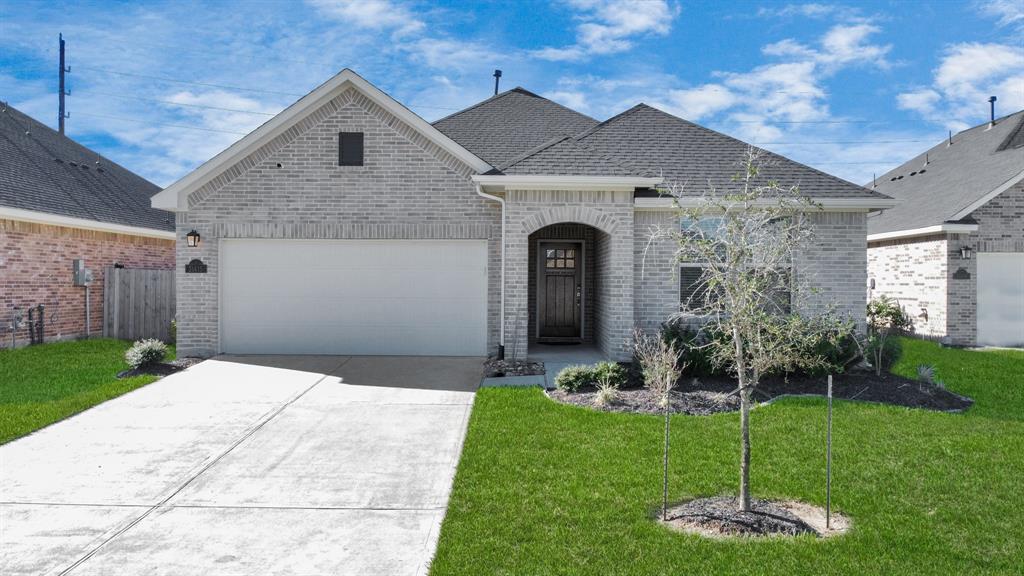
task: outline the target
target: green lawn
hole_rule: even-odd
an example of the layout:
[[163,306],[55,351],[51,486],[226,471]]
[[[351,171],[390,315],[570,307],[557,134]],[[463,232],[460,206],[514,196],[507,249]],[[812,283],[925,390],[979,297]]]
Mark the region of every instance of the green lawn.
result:
[[150,376],[135,377],[118,380],[115,375],[126,368],[124,354],[131,342],[109,339],[93,339],[39,345],[10,350],[0,350],[0,445],[151,382],[157,378]]
[[[925,341],[907,340],[896,372],[913,377],[918,364],[930,362],[952,390],[974,397],[976,405],[965,414],[948,414],[845,401],[835,403],[833,505],[854,521],[851,533],[828,541],[812,538],[714,541],[668,531],[650,519],[660,500],[662,422],[658,417],[602,413],[553,403],[538,389],[485,388],[478,392],[432,574],[493,574],[498,575],[585,574],[1020,574],[1024,559],[1024,351],[953,351]],[[756,409],[752,415],[753,482],[756,497],[800,499],[824,505],[825,401],[794,398]],[[673,419],[670,492],[672,499],[737,492],[738,415],[725,414],[709,417],[678,416]]]

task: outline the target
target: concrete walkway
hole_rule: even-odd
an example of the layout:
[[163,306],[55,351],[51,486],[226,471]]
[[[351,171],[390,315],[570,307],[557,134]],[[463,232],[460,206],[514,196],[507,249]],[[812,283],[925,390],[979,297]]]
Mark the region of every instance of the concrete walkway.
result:
[[204,362],[0,448],[0,575],[81,575],[424,574],[436,545],[483,360],[475,358],[321,357],[224,357]]

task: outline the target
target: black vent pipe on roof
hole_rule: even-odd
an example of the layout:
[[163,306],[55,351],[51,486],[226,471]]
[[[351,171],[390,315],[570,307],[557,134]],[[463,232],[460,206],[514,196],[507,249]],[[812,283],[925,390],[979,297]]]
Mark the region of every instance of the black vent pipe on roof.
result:
[[989,97],[988,101],[990,104],[990,127],[995,125],[995,113],[994,108],[996,100],[997,102],[997,97],[993,95]]
[[499,82],[503,72],[499,69],[495,69],[493,75],[495,79],[494,95],[497,95],[499,90]]

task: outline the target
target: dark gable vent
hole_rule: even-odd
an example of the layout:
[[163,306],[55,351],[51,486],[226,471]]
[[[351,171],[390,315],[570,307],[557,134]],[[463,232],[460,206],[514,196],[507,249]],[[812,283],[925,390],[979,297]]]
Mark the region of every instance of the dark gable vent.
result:
[[363,166],[364,144],[364,134],[361,132],[339,132],[339,166]]

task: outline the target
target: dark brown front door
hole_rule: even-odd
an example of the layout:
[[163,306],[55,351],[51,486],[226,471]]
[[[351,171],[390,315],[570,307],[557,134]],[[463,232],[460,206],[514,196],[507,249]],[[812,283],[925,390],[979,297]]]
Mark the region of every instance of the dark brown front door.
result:
[[582,303],[583,299],[582,271],[583,261],[580,243],[554,242],[541,242],[538,247],[539,257],[539,268],[537,285],[538,319],[539,338],[549,340],[561,340],[565,341],[578,340],[581,336]]

